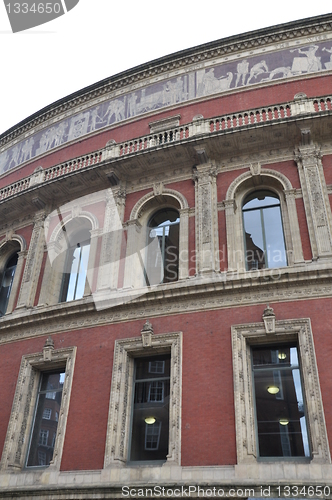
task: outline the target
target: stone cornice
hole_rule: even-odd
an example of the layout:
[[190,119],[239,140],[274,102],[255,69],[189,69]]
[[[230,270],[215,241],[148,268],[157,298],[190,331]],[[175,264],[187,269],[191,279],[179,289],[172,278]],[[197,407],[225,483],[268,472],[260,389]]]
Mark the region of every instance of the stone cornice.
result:
[[138,320],[142,318],[149,318],[210,310],[266,304],[267,295],[270,303],[331,297],[332,293],[331,269],[327,269],[324,265],[311,263],[300,267],[284,268],[281,272],[280,278],[276,278],[277,269],[266,269],[258,279],[255,272],[247,272],[240,275],[236,278],[225,273],[217,273],[213,279],[193,278],[178,282],[173,285],[163,285],[136,299],[121,306],[97,310],[91,296],[75,302],[59,304],[55,306],[41,306],[28,309],[22,308],[0,319],[0,344],[67,331]]
[[53,103],[27,118],[4,133],[0,137],[0,147],[4,145],[49,119],[57,116],[80,105],[84,105],[104,95],[148,78],[186,67],[192,64],[208,61],[216,57],[236,53],[240,51],[264,47],[270,44],[283,42],[307,36],[315,36],[332,30],[332,14],[324,15],[288,23],[234,36],[208,43],[172,54],[138,66],[91,85]]

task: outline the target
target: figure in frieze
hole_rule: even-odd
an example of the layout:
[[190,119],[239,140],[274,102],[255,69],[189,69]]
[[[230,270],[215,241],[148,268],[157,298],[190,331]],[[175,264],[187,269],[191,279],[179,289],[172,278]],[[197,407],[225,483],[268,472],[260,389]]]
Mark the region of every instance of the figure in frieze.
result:
[[4,151],[1,155],[0,153],[0,175],[5,172],[9,169],[9,163],[7,164],[9,158],[8,153],[8,151]]
[[93,108],[90,112],[90,124],[89,128],[90,132],[95,130],[97,127],[97,123],[102,123],[103,121],[101,117],[99,116],[99,112],[98,108],[100,108],[100,106]]
[[88,112],[82,113],[84,112],[80,113],[76,116],[71,119],[69,132],[68,135],[68,141],[79,137],[87,133],[89,117],[89,113]]
[[45,152],[49,149],[50,143],[50,130],[45,130],[47,131],[44,131],[40,139],[39,143],[39,147],[37,151],[37,154],[41,154]]
[[[103,121],[107,121],[108,126],[111,122],[112,117],[114,114],[114,120],[115,122],[126,119],[125,118],[125,103],[122,101],[118,99],[115,100],[110,102],[110,103],[103,117]],[[105,117],[107,117],[107,120],[105,120]]]
[[30,138],[26,140],[22,146],[22,148],[21,153],[22,151],[21,162],[22,162],[26,161],[32,157],[32,149],[34,144],[34,140],[31,136]]
[[326,51],[326,52],[330,53],[330,58],[329,62],[325,63],[324,62],[326,69],[332,69],[332,47],[329,49],[324,47],[323,46],[322,51]]
[[217,93],[221,91],[226,90],[230,87],[233,77],[233,73],[229,72],[224,76],[217,78],[214,75],[214,68],[211,68],[208,72],[203,75],[202,81],[198,89],[198,95],[207,95]]
[[261,80],[262,82],[265,81],[269,81],[273,79],[276,75],[279,75],[278,78],[285,78],[290,77],[293,75],[291,69],[291,67],[279,67],[271,71],[269,77]]
[[299,48],[290,50],[291,53],[297,52],[306,56],[306,59],[302,57],[294,57],[293,61],[292,70],[292,74],[299,74],[303,72],[314,72],[322,70],[321,58],[316,56],[316,53],[320,46],[315,45],[311,45],[304,50]]
[[244,59],[244,60],[238,63],[237,66],[237,75],[235,85],[235,87],[237,87],[241,79],[241,85],[244,86],[246,82],[245,83],[246,78],[249,73],[249,63],[247,59]]
[[52,139],[52,145],[53,147],[57,147],[58,146],[64,142],[63,139],[65,131],[67,125],[66,122],[61,122],[55,129]]
[[128,111],[129,117],[135,116],[137,112],[137,102],[138,97],[136,93],[132,93],[128,98]]
[[268,67],[265,60],[263,60],[253,66],[250,71],[249,80],[248,78],[247,84],[249,84],[253,78],[256,79],[257,79],[258,76],[269,72]]
[[20,144],[19,146],[18,144],[13,147],[11,152],[12,154],[8,169],[17,166],[20,162],[20,155],[21,151]]
[[178,77],[175,83],[170,81],[168,82],[167,83],[166,91],[168,92],[168,96],[167,103],[172,104],[174,104],[178,102],[181,102],[183,98],[183,84],[182,77]]

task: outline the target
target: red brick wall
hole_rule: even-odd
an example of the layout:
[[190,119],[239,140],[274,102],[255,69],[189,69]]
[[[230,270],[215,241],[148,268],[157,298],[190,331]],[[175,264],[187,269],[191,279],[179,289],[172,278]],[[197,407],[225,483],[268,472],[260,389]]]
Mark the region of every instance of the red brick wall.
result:
[[[152,319],[155,334],[183,330],[182,434],[182,465],[223,465],[236,463],[236,455],[231,342],[230,327],[234,324],[260,322],[265,305],[245,307],[185,314]],[[77,345],[77,354],[61,470],[76,470],[99,469],[103,466],[114,347],[115,339],[138,336],[145,320],[112,325],[52,335],[56,348]],[[330,403],[330,396],[332,389],[332,379],[330,375],[330,362],[332,351],[332,300],[326,299],[271,304],[278,319],[311,318],[328,434],[332,443],[332,409]],[[4,442],[22,354],[41,352],[45,341],[46,337],[2,345],[0,352],[0,391],[2,402],[0,409],[0,449]]]

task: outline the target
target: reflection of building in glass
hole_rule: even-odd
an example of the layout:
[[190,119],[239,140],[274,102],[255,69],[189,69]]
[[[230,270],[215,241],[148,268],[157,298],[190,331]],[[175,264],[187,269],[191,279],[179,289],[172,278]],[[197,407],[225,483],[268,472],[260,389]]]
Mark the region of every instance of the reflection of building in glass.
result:
[[59,413],[61,405],[62,393],[65,373],[58,373],[46,372],[41,375],[40,387],[38,391],[36,406],[36,411],[34,419],[33,428],[26,467],[42,466],[49,465],[52,460],[58,423],[56,417]]

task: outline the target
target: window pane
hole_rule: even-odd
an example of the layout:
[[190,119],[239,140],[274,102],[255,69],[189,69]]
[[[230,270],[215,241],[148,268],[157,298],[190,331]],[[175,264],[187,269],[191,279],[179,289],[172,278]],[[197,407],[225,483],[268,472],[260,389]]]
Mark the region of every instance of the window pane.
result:
[[135,360],[134,401],[132,429],[131,443],[130,460],[135,461],[139,461],[166,460],[166,456],[168,452],[169,430],[169,409],[170,387],[170,355],[166,355],[155,358],[139,358]]
[[171,282],[178,279],[179,240],[179,215],[176,209],[164,209],[157,212],[149,222],[148,239],[148,251],[146,267],[146,280],[148,285]]
[[16,252],[8,261],[3,274],[1,283],[0,294],[0,316],[5,315],[12,286],[16,269],[18,257],[18,255]]
[[67,252],[67,265],[66,263],[67,272],[64,273],[61,297],[61,301],[70,301],[82,298],[84,294],[87,272],[90,247],[90,243],[87,241],[82,243],[77,244],[76,247],[69,248]]
[[246,199],[243,206],[243,222],[245,234],[246,262],[248,270],[254,269],[283,267],[287,265],[284,237],[280,206],[280,202],[276,195],[267,191],[251,193]]
[[268,262],[267,267],[271,268],[287,266],[283,231],[280,208],[279,206],[277,207],[272,207],[264,209],[263,213],[267,250],[267,260]]
[[53,457],[54,447],[62,396],[62,390],[65,376],[65,372],[50,372],[42,374],[40,388],[38,392],[35,416],[27,463],[27,467],[36,466],[48,466]]
[[283,346],[276,348],[262,347],[252,348],[256,408],[257,430],[258,435],[259,453],[260,457],[291,457],[310,456],[301,380],[296,346]]

